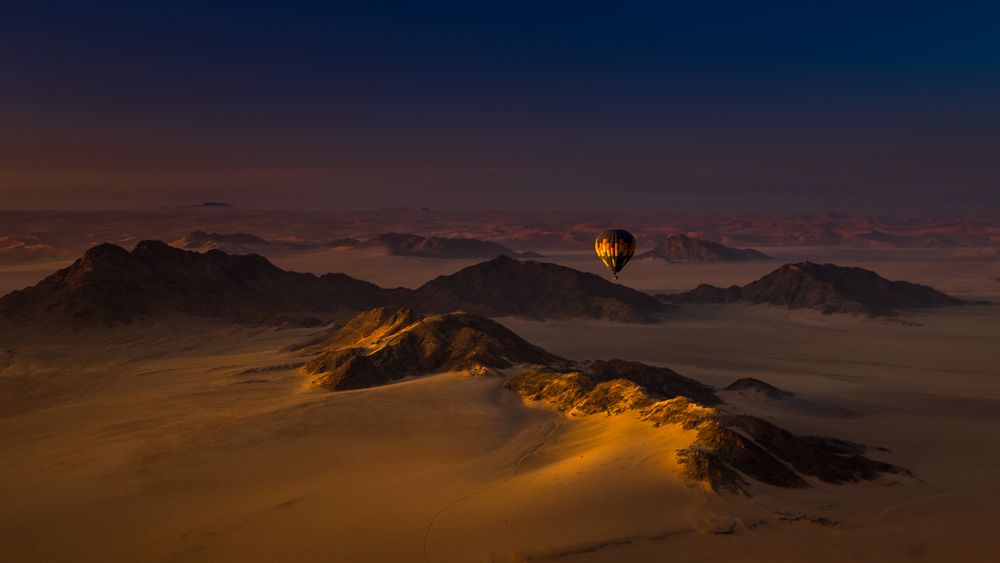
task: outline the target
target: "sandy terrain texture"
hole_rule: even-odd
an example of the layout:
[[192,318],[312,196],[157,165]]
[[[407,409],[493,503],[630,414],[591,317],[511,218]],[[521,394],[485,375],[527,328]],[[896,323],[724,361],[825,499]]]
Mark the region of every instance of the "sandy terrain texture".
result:
[[686,306],[659,325],[499,319],[529,341],[570,359],[622,357],[662,365],[720,388],[740,377],[757,377],[796,395],[780,402],[752,392],[719,392],[727,402],[800,433],[830,435],[884,448],[873,455],[913,471],[915,478],[895,477],[861,484],[829,485],[811,479],[809,489],[781,489],[754,482],[750,498],[710,493],[677,475],[670,452],[689,445],[692,435],[673,426],[655,428],[630,416],[569,416],[521,399],[503,387],[503,377],[445,373],[357,391],[327,392],[310,385],[300,366],[310,358],[294,345],[315,338],[324,328],[281,330],[179,322],[79,333],[6,331],[0,343],[0,455],[5,461],[0,488],[0,559],[22,561],[470,561],[845,561],[991,561],[1000,554],[994,533],[1000,514],[993,501],[1000,492],[1000,379],[994,362],[1000,312],[987,305],[906,314],[907,323],[748,305]]

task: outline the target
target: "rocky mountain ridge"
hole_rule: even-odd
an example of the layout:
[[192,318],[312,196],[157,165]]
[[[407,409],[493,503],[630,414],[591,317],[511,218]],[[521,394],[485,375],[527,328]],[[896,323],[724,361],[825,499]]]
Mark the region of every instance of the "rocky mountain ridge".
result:
[[107,243],[91,248],[80,259],[29,288],[0,297],[0,320],[65,324],[75,326],[118,325],[175,315],[189,315],[239,322],[267,323],[280,318],[328,317],[339,311],[360,311],[379,306],[405,306],[422,312],[445,313],[460,309],[485,315],[564,319],[589,318],[631,322],[653,322],[663,305],[653,297],[592,275],[554,264],[517,260],[502,256],[435,279],[414,290],[401,288],[388,289],[338,273],[319,275],[284,271],[257,254],[231,255],[217,249],[202,253],[174,248],[160,241],[142,241],[131,251]]
[[[842,483],[876,479],[885,474],[907,474],[906,470],[864,456],[867,447],[833,438],[796,435],[760,418],[732,411],[711,387],[667,369],[619,359],[570,362],[529,343],[496,322],[464,312],[423,318],[407,309],[378,309],[360,314],[327,339],[309,350],[317,356],[303,368],[315,384],[330,390],[354,389],[385,384],[407,377],[450,371],[465,371],[476,374],[498,374],[500,370],[510,370],[503,385],[528,401],[539,401],[573,416],[632,414],[655,426],[674,425],[695,433],[692,446],[672,452],[686,476],[716,492],[725,491],[750,495],[753,480],[784,488],[808,487],[810,478],[829,483]],[[752,386],[774,388],[754,379]],[[735,388],[746,388],[748,381],[735,382]]]
[[849,313],[882,316],[894,315],[897,308],[924,308],[964,304],[962,300],[951,297],[930,287],[905,281],[890,281],[867,269],[808,262],[786,264],[748,285],[723,288],[705,284],[687,292],[662,296],[664,300],[676,303],[728,303],[740,301],[780,305],[795,309],[800,308],[816,309],[825,313]]

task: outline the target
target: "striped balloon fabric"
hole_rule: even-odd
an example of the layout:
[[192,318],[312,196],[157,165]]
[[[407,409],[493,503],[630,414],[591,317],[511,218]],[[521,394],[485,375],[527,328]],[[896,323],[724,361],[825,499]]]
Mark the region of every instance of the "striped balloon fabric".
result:
[[612,272],[614,279],[618,279],[618,274],[633,255],[636,248],[635,238],[628,231],[617,229],[604,231],[595,239],[595,251],[606,267]]

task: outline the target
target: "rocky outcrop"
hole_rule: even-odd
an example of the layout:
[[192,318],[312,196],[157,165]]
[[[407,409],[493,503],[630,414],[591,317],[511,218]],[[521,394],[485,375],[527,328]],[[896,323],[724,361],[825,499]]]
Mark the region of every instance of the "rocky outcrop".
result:
[[305,372],[314,377],[314,383],[329,390],[356,389],[381,385],[407,377],[452,371],[483,371],[509,368],[516,364],[560,365],[565,361],[527,342],[497,322],[475,315],[459,312],[425,318],[405,308],[396,310],[379,308],[358,315],[328,339],[314,348],[319,354],[304,366]]
[[843,483],[874,479],[885,473],[909,473],[893,465],[864,457],[866,447],[836,439],[796,435],[762,419],[748,415],[731,413],[710,388],[668,370],[618,360],[585,363],[573,371],[544,369],[527,370],[511,377],[505,385],[529,400],[542,401],[555,408],[576,415],[616,415],[632,413],[656,426],[675,425],[695,433],[691,446],[674,452],[684,474],[715,491],[728,491],[749,495],[752,480],[787,488],[808,487],[807,477],[830,483]]

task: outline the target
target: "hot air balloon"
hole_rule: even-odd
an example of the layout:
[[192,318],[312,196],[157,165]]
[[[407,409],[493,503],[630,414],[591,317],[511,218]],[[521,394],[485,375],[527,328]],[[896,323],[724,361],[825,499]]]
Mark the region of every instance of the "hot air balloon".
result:
[[635,238],[628,231],[617,229],[604,231],[595,239],[595,250],[598,256],[609,270],[611,270],[614,279],[618,280],[618,274],[633,255],[636,248]]

